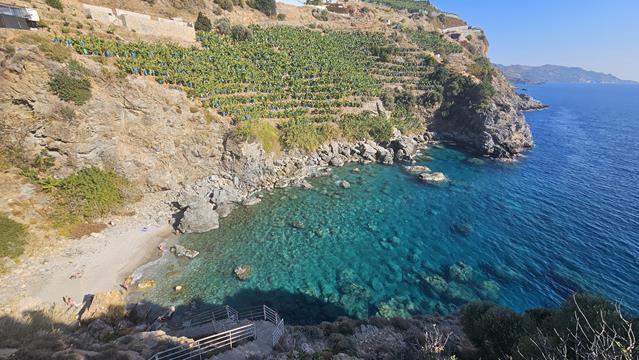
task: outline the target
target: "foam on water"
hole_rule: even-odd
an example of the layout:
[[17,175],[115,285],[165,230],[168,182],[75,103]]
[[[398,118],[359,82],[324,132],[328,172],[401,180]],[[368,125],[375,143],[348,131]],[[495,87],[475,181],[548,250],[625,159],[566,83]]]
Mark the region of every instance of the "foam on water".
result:
[[[632,311],[639,312],[639,192],[639,112],[634,101],[639,98],[638,86],[589,86],[547,85],[530,88],[531,94],[552,106],[547,111],[527,114],[537,146],[518,162],[507,164],[473,157],[451,148],[431,148],[418,163],[443,172],[452,180],[448,185],[432,186],[420,182],[400,166],[354,165],[335,170],[333,176],[313,179],[314,190],[284,189],[266,195],[261,204],[240,209],[221,221],[221,228],[206,234],[184,236],[180,242],[201,252],[194,260],[176,259],[145,270],[146,275],[157,278],[159,285],[145,296],[167,305],[197,297],[211,303],[267,303],[280,308],[299,309],[296,322],[312,322],[333,313],[364,317],[377,313],[395,315],[452,311],[469,299],[491,299],[518,310],[536,306],[554,306],[573,291],[593,291],[623,303]],[[253,267],[250,280],[242,282],[235,279],[231,270],[242,263]],[[347,190],[335,183],[343,178],[352,184]],[[184,284],[184,291],[176,295],[171,287]]]

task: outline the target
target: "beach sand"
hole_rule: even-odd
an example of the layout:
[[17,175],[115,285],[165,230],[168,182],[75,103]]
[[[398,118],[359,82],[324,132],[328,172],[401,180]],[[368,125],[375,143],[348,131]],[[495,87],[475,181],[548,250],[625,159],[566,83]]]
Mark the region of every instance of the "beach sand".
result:
[[157,248],[159,244],[176,236],[169,225],[149,224],[144,226],[138,222],[122,224],[105,229],[102,233],[92,235],[83,239],[66,243],[64,247],[44,259],[39,259],[37,264],[24,264],[24,270],[12,275],[7,281],[11,286],[4,288],[0,298],[4,305],[10,305],[14,310],[21,311],[46,303],[61,302],[64,295],[80,302],[85,294],[93,294],[119,288],[123,280],[140,266],[161,256],[162,252]]

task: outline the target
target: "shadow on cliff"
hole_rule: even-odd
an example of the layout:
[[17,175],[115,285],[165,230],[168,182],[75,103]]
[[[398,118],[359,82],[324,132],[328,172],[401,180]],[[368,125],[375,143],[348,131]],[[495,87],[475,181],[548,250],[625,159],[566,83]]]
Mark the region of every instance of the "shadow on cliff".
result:
[[[164,329],[170,336],[171,328],[176,329],[186,320],[195,315],[227,304],[241,312],[246,308],[266,305],[277,311],[287,325],[318,324],[323,321],[334,321],[339,317],[348,315],[343,307],[303,293],[294,293],[281,289],[264,291],[256,289],[244,289],[231,296],[225,298],[222,304],[211,303],[198,298],[186,299],[183,305],[174,306],[165,306],[144,300],[134,303],[124,303],[125,294],[121,291],[95,295],[88,307],[83,311],[80,321],[77,316],[83,305],[75,307],[63,304],[56,304],[12,315],[0,315],[0,348],[8,348],[19,349],[12,358],[21,359],[48,359],[61,356],[66,358],[79,351],[99,348],[97,359],[108,359],[119,358],[121,352],[133,351],[146,358],[157,352],[179,344],[179,340],[162,333],[149,334],[144,332]],[[117,293],[117,299],[109,298],[108,294]]]

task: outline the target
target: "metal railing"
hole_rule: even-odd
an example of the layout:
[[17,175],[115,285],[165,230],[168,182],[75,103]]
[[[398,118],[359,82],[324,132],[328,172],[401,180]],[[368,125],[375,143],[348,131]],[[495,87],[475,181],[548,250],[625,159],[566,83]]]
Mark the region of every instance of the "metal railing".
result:
[[279,319],[281,320],[277,323],[272,335],[272,345],[273,347],[277,344],[284,333],[285,331],[284,323],[284,319]]
[[[188,360],[195,359],[202,360],[211,355],[215,352],[227,348],[232,348],[242,342],[253,340],[257,338],[255,323],[251,323],[199,339],[192,343],[178,346],[157,353],[148,360]],[[195,315],[183,323],[182,329],[190,328],[220,321],[229,320],[236,324],[239,320],[262,320],[270,322],[275,325],[272,335],[272,346],[276,345],[285,332],[284,318],[283,320],[276,311],[265,305],[244,309],[239,312],[229,306],[221,306]]]
[[190,344],[177,346],[157,353],[148,360],[187,360],[196,359],[200,360],[205,359],[210,355],[219,350],[227,348],[230,349],[248,340],[256,340],[256,333],[255,324],[252,323],[200,339]]
[[180,327],[174,330],[180,330],[182,329],[200,326],[206,324],[212,323],[216,321],[230,320],[233,322],[237,322],[239,319],[238,312],[230,306],[226,305],[227,306],[220,306],[195,315],[191,317],[187,320],[182,323]]
[[279,323],[280,319],[279,315],[276,311],[265,305],[264,305],[243,309],[239,311],[238,315],[239,319],[258,320],[263,320],[268,321],[276,325]]

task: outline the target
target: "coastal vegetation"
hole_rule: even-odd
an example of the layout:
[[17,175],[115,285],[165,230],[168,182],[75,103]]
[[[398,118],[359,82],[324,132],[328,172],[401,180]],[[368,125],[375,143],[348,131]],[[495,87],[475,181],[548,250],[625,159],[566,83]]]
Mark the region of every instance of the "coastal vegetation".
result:
[[467,304],[461,311],[461,315],[464,332],[479,349],[481,358],[550,359],[608,359],[631,360],[638,354],[636,336],[639,332],[639,318],[632,318],[629,314],[625,314],[618,306],[603,298],[584,294],[571,295],[559,308],[532,308],[520,314],[509,309],[489,302],[476,302]]
[[[223,118],[230,118],[234,124],[249,123],[237,132],[247,139],[267,140],[265,146],[272,150],[278,148],[272,143],[277,137],[282,145],[311,150],[332,138],[386,140],[394,126],[405,134],[423,130],[424,124],[415,113],[417,106],[432,108],[444,102],[444,115],[462,93],[477,86],[463,75],[454,75],[427,52],[453,53],[464,49],[438,35],[420,30],[408,32],[409,37],[419,48],[403,48],[382,33],[337,31],[331,30],[315,31],[299,27],[283,26],[268,27],[233,25],[224,17],[209,27],[204,17],[199,17],[198,39],[204,48],[187,48],[166,44],[144,42],[120,43],[91,36],[70,39],[74,49],[81,54],[116,57],[115,64],[128,73],[153,77],[160,83],[179,86]],[[362,112],[363,105],[381,96],[391,117]],[[396,84],[393,95],[382,90],[385,84]],[[265,137],[265,128],[260,121],[267,121],[273,129]],[[65,91],[56,91],[67,99],[75,99]],[[478,74],[483,75],[483,70],[481,62],[477,67]],[[425,95],[415,96],[417,90],[425,90]],[[477,101],[477,97],[466,96],[466,100]],[[485,84],[492,80],[486,76]]]
[[59,70],[53,74],[49,83],[51,91],[57,95],[62,100],[81,105],[87,102],[91,97],[91,84],[87,76],[89,71],[76,61],[70,60],[66,69]]
[[[17,222],[3,215],[0,215],[0,260],[4,257],[15,258],[19,256],[23,253],[28,233],[28,227],[25,225]],[[0,274],[2,271],[2,265],[0,262]]]
[[135,200],[134,192],[128,181],[111,170],[92,167],[81,169],[66,177],[53,177],[52,170],[55,164],[55,159],[44,150],[32,157],[25,153],[24,149],[16,147],[3,148],[0,158],[0,163],[9,164],[18,168],[20,174],[39,187],[53,197],[52,209],[48,216],[52,223],[64,233],[74,232],[75,227],[90,223],[117,210],[128,200]]

